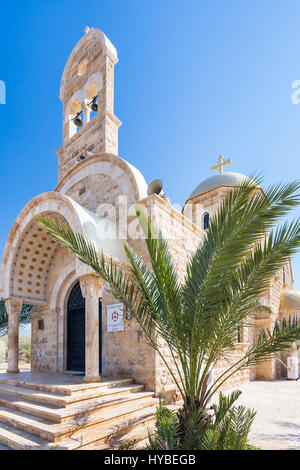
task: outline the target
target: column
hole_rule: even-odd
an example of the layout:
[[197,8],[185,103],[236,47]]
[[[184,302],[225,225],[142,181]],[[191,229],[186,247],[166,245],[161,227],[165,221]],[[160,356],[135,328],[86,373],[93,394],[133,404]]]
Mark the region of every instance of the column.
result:
[[18,373],[19,371],[18,365],[19,343],[19,316],[22,311],[23,302],[21,300],[9,298],[5,300],[5,305],[8,316],[8,366],[7,373]]
[[92,274],[88,274],[79,278],[83,297],[85,298],[85,373],[84,382],[97,382],[101,380],[99,373],[99,299],[102,298],[102,294],[104,282],[99,276]]
[[88,102],[92,100],[86,100],[86,102],[82,102],[81,105],[81,106],[83,113],[83,120],[85,126],[90,120],[90,116],[91,110],[87,105]]

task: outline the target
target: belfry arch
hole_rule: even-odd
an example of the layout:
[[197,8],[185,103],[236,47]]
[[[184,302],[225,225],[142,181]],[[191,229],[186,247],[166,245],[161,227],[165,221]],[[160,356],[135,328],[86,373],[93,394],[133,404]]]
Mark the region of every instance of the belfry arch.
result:
[[[77,161],[74,156],[86,156],[88,152],[96,154],[101,153],[107,153],[118,154],[118,132],[121,122],[114,114],[114,66],[118,61],[117,52],[113,46],[102,31],[87,28],[86,33],[75,47],[68,60],[64,70],[61,82],[60,97],[63,103],[63,145],[57,152],[59,159],[59,179],[63,178],[70,169],[76,165]],[[81,110],[82,126],[76,127],[74,123],[75,116],[70,111],[76,102],[76,110]],[[93,112],[91,108],[91,101],[96,97],[98,108],[97,112]]]

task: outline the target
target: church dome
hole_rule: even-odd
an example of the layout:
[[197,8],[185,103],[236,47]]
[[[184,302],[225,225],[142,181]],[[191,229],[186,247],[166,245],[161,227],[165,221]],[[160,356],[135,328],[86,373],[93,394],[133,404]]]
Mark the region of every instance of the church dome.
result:
[[222,186],[234,186],[232,187],[240,186],[246,180],[250,180],[250,178],[240,173],[232,172],[225,172],[220,174],[210,177],[205,180],[198,185],[191,194],[188,199],[191,199],[204,193]]
[[300,310],[300,292],[291,290],[285,290],[282,295],[281,300],[281,308],[283,309],[292,310],[290,309]]

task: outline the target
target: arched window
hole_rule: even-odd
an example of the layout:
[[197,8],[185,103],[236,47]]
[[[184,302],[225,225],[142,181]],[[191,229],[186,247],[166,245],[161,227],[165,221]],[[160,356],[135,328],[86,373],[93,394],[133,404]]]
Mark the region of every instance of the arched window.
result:
[[83,124],[83,115],[80,101],[77,97],[72,103],[71,108],[70,106],[69,123],[69,137],[72,137],[80,128]]
[[203,226],[204,230],[208,229],[209,227],[209,213],[204,213]]
[[285,286],[286,282],[286,278],[285,269],[284,266],[282,272],[283,286]]
[[94,118],[97,114],[98,110],[98,99],[99,95],[98,88],[98,83],[95,81],[89,84],[86,90],[86,94],[87,116],[87,121],[89,121]]

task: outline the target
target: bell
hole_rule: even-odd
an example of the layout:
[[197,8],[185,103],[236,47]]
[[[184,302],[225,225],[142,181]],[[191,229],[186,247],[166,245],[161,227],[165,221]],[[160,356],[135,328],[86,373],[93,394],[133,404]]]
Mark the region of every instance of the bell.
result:
[[96,97],[95,97],[92,102],[91,105],[91,110],[95,112],[98,112],[98,105],[96,101]]
[[98,112],[98,104],[94,102],[93,102],[91,106],[92,111],[97,112]]
[[74,123],[77,127],[81,127],[83,124],[83,123],[80,117],[80,113],[76,115],[73,121]]

